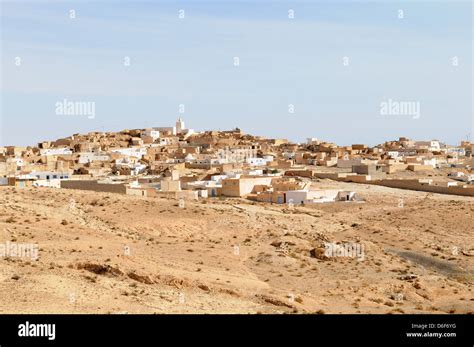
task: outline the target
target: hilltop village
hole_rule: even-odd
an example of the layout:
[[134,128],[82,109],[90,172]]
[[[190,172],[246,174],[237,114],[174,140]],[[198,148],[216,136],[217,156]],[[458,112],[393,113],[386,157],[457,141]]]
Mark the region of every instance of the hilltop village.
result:
[[118,132],[93,132],[83,135],[77,134],[54,141],[44,141],[34,147],[0,146],[0,184],[21,187],[31,186],[100,191],[150,197],[159,196],[181,199],[244,198],[260,202],[279,204],[305,204],[336,202],[360,202],[357,192],[352,191],[320,189],[317,182],[324,180],[351,182],[446,194],[474,196],[474,144],[468,141],[462,141],[459,146],[451,146],[435,140],[425,141],[415,141],[404,137],[372,147],[362,144],[343,146],[309,137],[306,143],[296,144],[284,139],[271,139],[245,134],[239,129],[228,131],[209,131],[199,132],[186,128],[183,120],[179,118],[174,126],[143,129],[125,130]]
[[186,128],[182,118],[173,126],[167,127],[78,134],[29,147],[7,146],[0,149],[0,237],[1,287],[0,311],[7,313],[247,313],[473,313],[472,293],[474,248],[472,239],[474,144],[465,141],[454,147],[435,140],[419,141],[402,138],[371,147],[361,144],[342,146],[312,138],[298,144],[282,139],[272,139],[245,134],[240,130],[199,132]]

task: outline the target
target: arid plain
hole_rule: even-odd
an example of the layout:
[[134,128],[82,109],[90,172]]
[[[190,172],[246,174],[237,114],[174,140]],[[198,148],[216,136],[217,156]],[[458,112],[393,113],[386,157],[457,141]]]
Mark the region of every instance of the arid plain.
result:
[[[275,205],[239,199],[212,199],[200,201],[186,201],[183,208],[175,199],[137,197],[117,194],[46,188],[0,187],[0,242],[35,243],[40,248],[37,260],[9,257],[0,258],[0,313],[7,313],[326,313],[474,313],[474,217],[474,198],[434,194],[367,185],[322,180],[314,184],[320,188],[355,190],[366,201],[295,206]],[[363,245],[364,257],[325,257],[324,242],[341,243],[353,242]]]

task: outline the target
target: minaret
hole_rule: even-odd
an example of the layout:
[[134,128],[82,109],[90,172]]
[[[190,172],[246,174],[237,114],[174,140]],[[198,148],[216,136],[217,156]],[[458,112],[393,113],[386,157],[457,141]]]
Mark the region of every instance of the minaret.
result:
[[185,131],[185,126],[184,122],[181,118],[181,116],[176,122],[176,130],[177,134],[181,133],[184,129]]

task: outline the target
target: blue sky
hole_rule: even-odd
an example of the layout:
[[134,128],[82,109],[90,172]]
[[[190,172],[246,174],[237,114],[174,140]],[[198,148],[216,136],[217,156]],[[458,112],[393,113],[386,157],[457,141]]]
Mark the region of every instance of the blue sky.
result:
[[[40,141],[96,130],[116,130],[175,124],[180,104],[184,104],[186,125],[198,130],[241,128],[247,133],[303,141],[309,136],[342,144],[361,143],[375,144],[403,136],[419,139],[438,139],[455,145],[469,133],[474,138],[472,71],[472,4],[468,1],[439,1],[407,2],[385,1],[199,1],[5,1],[1,2],[1,118],[0,145],[32,145]],[[408,116],[380,115],[380,103],[388,99],[420,102],[420,119]],[[56,115],[55,103],[62,100],[95,102],[96,117]],[[288,19],[288,9],[294,9],[294,19]],[[69,18],[70,9],[76,10],[76,19]],[[452,57],[458,57],[459,66],[452,66]],[[124,66],[124,57],[130,57],[130,66]],[[178,17],[181,8],[186,12],[183,20]],[[342,57],[348,57],[350,65],[344,66]],[[15,65],[15,57],[21,57],[21,66]],[[240,65],[234,67],[234,57],[239,57]],[[294,105],[294,113],[289,113],[289,104]],[[400,8],[405,16],[398,18]]]

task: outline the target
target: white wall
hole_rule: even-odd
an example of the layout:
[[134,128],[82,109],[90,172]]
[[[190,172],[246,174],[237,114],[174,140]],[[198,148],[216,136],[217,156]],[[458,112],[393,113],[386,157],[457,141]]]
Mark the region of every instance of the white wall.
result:
[[293,202],[293,204],[301,204],[307,200],[308,192],[309,191],[295,190],[293,191],[287,191],[285,192],[286,196],[286,202],[288,203]]

